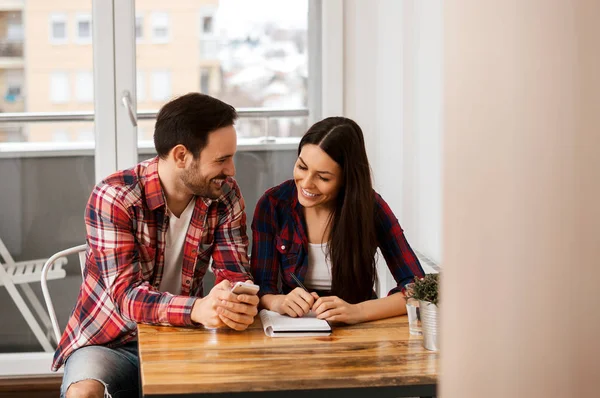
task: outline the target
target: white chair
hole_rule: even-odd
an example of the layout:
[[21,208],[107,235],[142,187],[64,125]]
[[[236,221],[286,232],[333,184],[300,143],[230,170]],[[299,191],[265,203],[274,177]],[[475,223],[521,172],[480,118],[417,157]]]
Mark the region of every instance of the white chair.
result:
[[[0,264],[0,286],[5,286],[11,298],[25,319],[28,325],[41,345],[45,352],[50,352],[54,351],[48,337],[34,316],[31,310],[17,289],[16,285],[20,286],[26,299],[37,314],[41,322],[46,326],[46,330],[50,330],[51,324],[49,316],[44,310],[42,305],[29,285],[29,283],[41,281],[42,269],[47,259],[31,260],[27,261],[15,262],[2,240],[0,238],[0,256],[3,260]],[[62,279],[67,275],[63,267],[67,263],[67,259],[62,259],[53,264],[48,270],[47,275],[48,280]]]
[[50,277],[52,270],[56,264],[66,259],[66,256],[77,253],[79,256],[80,267],[82,278],[85,265],[87,245],[84,244],[60,251],[49,258],[45,263],[41,271],[41,283],[42,291],[46,304],[55,340],[57,344],[60,340],[61,334],[56,315],[47,285],[47,280],[51,279]]

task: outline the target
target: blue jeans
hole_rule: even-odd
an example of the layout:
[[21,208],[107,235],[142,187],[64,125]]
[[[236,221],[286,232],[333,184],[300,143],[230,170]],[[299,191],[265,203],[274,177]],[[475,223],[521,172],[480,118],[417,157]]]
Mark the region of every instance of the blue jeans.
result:
[[79,381],[93,379],[105,385],[105,398],[139,398],[139,366],[137,342],[135,341],[117,348],[110,348],[103,346],[86,346],[78,349],[70,355],[65,364],[64,374],[59,397],[64,398],[67,390],[70,385]]

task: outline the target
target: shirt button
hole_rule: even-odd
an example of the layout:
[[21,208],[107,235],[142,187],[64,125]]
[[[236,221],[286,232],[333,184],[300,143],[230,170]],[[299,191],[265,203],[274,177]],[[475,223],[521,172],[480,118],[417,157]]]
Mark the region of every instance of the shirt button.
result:
[[286,248],[285,244],[284,246],[283,244],[281,247],[281,250],[285,250]]
[[189,285],[190,283],[190,282],[188,279],[185,283],[187,284],[185,285]]

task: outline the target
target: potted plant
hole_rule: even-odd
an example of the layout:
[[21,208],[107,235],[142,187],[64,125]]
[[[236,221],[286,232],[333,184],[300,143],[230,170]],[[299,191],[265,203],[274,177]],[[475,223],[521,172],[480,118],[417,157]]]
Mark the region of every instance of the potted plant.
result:
[[426,349],[434,351],[438,350],[439,321],[438,316],[439,312],[438,303],[438,298],[439,274],[428,274],[422,279],[415,278],[410,297],[419,301],[419,308],[423,339],[423,344]]

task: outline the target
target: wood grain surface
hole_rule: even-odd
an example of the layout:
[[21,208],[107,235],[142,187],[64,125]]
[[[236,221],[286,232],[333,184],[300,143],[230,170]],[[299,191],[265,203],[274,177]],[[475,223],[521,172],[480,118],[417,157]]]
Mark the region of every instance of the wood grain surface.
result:
[[437,379],[438,353],[424,350],[421,336],[410,336],[406,316],[393,318],[351,326],[342,325],[334,326],[332,335],[324,337],[286,338],[272,338],[265,336],[259,318],[246,331],[240,332],[229,330],[209,330],[202,328],[179,328],[138,324],[142,384],[144,394],[222,393],[248,391],[267,391],[397,386],[435,384]]

